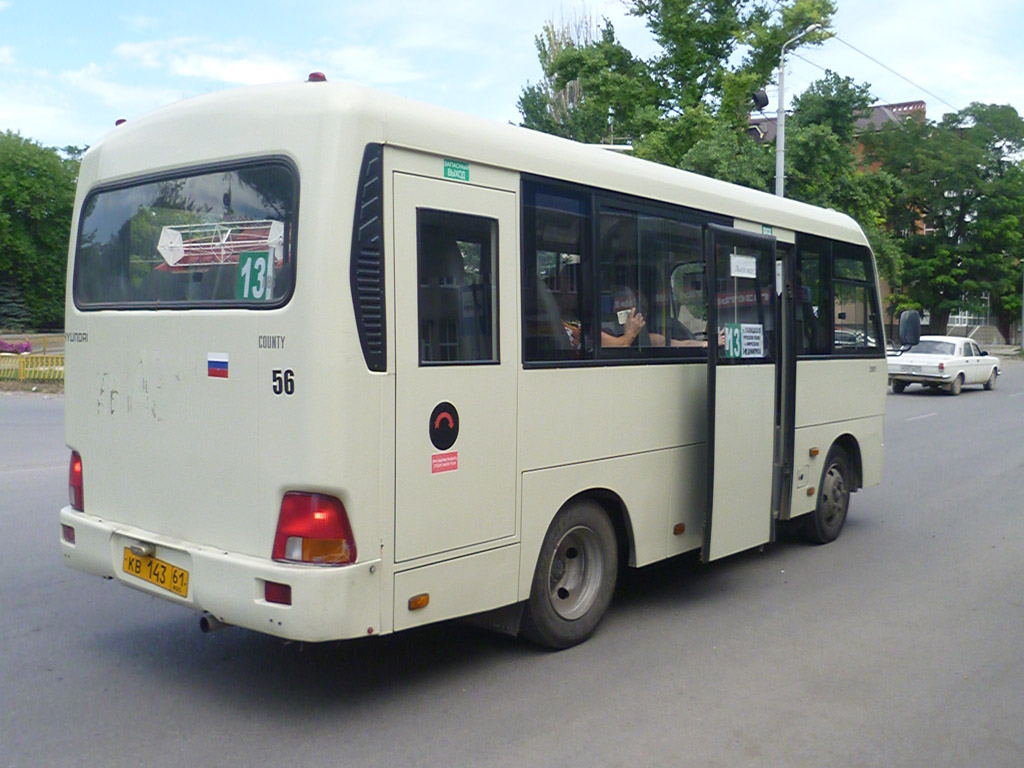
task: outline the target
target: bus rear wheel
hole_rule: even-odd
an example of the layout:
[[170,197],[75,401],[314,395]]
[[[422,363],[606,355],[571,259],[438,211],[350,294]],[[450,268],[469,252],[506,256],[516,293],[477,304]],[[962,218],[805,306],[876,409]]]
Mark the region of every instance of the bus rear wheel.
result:
[[610,603],[616,582],[618,566],[618,550],[614,528],[605,510],[594,501],[578,501],[565,508],[556,515],[543,541],[522,623],[522,634],[535,643],[555,649],[567,648],[586,640],[594,631]]
[[847,516],[851,489],[851,477],[848,458],[845,451],[839,445],[834,445],[828,452],[820,483],[817,504],[815,510],[807,516],[804,527],[805,537],[813,543],[822,544],[834,541],[840,534]]

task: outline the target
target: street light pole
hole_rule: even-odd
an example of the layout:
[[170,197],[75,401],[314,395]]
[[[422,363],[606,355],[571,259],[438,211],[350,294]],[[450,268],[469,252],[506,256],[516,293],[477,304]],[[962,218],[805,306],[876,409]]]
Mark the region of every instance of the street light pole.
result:
[[779,75],[779,88],[776,143],[776,183],[775,194],[784,198],[785,168],[785,94],[784,89],[785,55],[787,47],[809,34],[817,31],[822,28],[820,24],[812,24],[803,31],[783,44],[780,54]]

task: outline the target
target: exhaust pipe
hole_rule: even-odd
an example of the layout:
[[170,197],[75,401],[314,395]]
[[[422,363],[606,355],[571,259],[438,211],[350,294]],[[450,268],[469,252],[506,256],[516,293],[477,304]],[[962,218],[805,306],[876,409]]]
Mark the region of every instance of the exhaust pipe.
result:
[[199,627],[202,633],[207,634],[219,631],[225,629],[228,625],[218,619],[210,613],[204,611],[199,620]]

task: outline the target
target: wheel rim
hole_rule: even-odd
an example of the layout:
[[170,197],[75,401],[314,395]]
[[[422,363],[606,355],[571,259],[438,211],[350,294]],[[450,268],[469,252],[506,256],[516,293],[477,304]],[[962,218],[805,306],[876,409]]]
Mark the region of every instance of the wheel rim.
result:
[[591,608],[598,594],[604,568],[599,539],[594,531],[585,526],[577,526],[567,531],[559,541],[549,565],[549,597],[552,608],[562,619],[571,620],[580,618]]
[[833,529],[843,522],[848,502],[849,493],[845,477],[841,469],[837,463],[832,463],[825,474],[822,490],[822,522],[828,529]]

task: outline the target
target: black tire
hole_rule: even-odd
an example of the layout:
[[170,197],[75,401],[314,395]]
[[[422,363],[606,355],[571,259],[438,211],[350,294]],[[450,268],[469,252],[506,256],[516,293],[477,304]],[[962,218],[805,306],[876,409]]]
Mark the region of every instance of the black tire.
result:
[[964,380],[963,374],[958,374],[957,376],[950,385],[949,390],[949,394],[953,396],[957,396],[961,393]]
[[990,391],[994,389],[996,385],[997,375],[997,370],[994,366],[988,379],[984,385],[984,389]]
[[803,532],[808,541],[817,544],[824,544],[832,542],[840,535],[847,516],[852,483],[849,460],[845,451],[839,445],[835,445],[828,451],[819,486],[816,509],[806,517]]
[[892,389],[894,393],[898,394],[902,394],[906,389],[908,383],[898,380],[894,380],[892,383]]
[[556,515],[543,541],[521,627],[522,634],[535,643],[555,649],[567,648],[584,641],[593,633],[610,603],[616,583],[618,567],[618,551],[615,530],[605,510],[594,501],[584,500],[570,505]]

